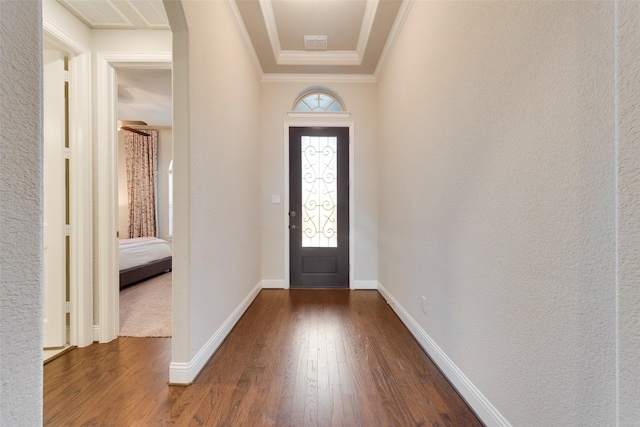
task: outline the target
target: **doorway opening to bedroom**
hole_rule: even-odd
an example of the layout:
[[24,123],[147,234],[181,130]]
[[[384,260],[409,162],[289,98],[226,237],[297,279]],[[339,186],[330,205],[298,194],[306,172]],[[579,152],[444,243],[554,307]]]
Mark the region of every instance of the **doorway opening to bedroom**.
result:
[[172,261],[171,168],[173,152],[172,129],[171,69],[116,67],[118,105],[118,157],[118,221],[119,253],[119,336],[148,337],[171,337],[172,327]]

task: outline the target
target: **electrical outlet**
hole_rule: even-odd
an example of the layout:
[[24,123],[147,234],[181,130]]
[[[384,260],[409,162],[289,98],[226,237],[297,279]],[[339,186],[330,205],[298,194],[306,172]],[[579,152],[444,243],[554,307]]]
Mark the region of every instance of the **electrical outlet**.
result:
[[421,299],[421,309],[423,314],[426,314],[427,312],[427,300],[425,296],[422,296]]

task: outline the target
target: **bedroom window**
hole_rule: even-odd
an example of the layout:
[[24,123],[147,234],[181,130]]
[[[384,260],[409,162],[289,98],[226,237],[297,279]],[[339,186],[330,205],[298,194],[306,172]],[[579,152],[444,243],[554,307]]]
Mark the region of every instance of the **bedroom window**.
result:
[[168,171],[168,230],[169,238],[172,238],[173,234],[173,160],[171,160]]
[[342,112],[346,110],[343,102],[340,97],[328,88],[318,86],[308,88],[299,95],[295,101],[292,110],[296,112]]

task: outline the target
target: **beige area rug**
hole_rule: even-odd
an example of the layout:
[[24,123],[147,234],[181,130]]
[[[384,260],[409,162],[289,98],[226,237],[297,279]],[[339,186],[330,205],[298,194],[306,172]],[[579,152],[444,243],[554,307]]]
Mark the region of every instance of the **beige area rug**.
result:
[[120,291],[120,336],[143,337],[171,337],[172,318],[171,314],[172,304],[171,290],[173,273],[169,272],[125,288]]

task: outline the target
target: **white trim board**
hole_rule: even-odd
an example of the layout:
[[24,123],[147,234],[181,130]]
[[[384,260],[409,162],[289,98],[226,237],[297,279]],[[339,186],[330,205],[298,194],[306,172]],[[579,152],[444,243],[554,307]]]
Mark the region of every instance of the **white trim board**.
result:
[[307,74],[263,73],[261,79],[262,83],[276,83],[280,82],[289,83],[334,83],[376,83],[377,79],[373,75],[363,74]]
[[264,73],[263,72],[262,67],[256,52],[241,15],[235,0],[226,0],[227,5],[231,13],[244,45],[251,59],[251,61],[256,71],[258,77],[261,78]]
[[244,313],[259,293],[262,288],[262,282],[259,282],[251,291],[205,344],[196,354],[191,361],[187,363],[171,362],[170,366],[169,383],[175,385],[188,385],[192,383],[228,335]]
[[379,283],[375,280],[354,280],[353,287],[352,289],[357,290],[377,290],[379,286]]
[[398,302],[383,285],[378,283],[378,290],[425,351],[436,364],[485,425],[489,427],[512,427],[508,421],[491,403],[483,394],[465,375],[436,343],[420,326]]
[[261,287],[264,289],[284,289],[285,287],[285,283],[284,279],[263,279],[261,282]]
[[70,242],[69,300],[71,305],[69,343],[74,346],[83,347],[93,343],[93,251],[92,188],[91,103],[91,51],[49,20],[43,17],[43,38],[69,54],[69,148],[70,152],[69,177],[69,223],[71,231]]
[[403,0],[386,42],[373,74],[373,78],[377,82],[387,62],[387,59],[400,33],[414,0]]
[[117,338],[119,331],[119,290],[117,272],[117,261],[118,251],[116,234],[117,228],[117,133],[116,129],[117,107],[117,85],[115,71],[110,62],[109,58],[98,53],[96,57],[96,73],[97,89],[96,93],[97,117],[96,147],[98,163],[96,177],[97,199],[97,209],[100,214],[96,223],[97,231],[97,238],[96,249],[99,255],[97,262],[98,298],[100,334],[99,342],[105,343]]

